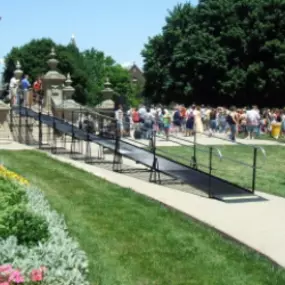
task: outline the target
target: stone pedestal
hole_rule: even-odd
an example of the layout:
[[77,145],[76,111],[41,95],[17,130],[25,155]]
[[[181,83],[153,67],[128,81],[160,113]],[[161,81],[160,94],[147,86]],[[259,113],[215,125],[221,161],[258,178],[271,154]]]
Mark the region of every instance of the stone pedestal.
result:
[[8,114],[10,110],[10,106],[6,104],[2,101],[0,101],[0,124],[3,125],[5,121],[6,123],[8,120]]
[[[54,106],[54,115],[59,118],[63,118],[68,121],[72,122],[72,118],[74,123],[75,122],[78,121],[80,114],[82,110],[82,106],[71,99],[67,99],[69,100],[65,100],[60,104]],[[72,114],[73,112],[73,116]]]
[[113,100],[109,99],[105,100],[100,104],[96,106],[95,107],[95,111],[103,115],[110,117],[114,117],[115,102]]

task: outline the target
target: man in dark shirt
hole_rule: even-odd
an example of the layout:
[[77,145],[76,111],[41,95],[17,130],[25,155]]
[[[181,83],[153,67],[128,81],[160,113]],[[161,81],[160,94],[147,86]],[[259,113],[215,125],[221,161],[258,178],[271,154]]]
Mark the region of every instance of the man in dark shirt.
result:
[[227,121],[229,125],[231,134],[230,133],[230,138],[233,142],[234,141],[236,140],[236,136],[237,130],[238,120],[237,116],[236,107],[231,107],[230,109],[230,113],[227,118]]

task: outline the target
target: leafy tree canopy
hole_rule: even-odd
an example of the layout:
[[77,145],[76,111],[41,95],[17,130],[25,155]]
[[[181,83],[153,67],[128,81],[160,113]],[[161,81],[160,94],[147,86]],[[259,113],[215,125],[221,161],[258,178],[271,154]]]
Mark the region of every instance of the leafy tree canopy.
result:
[[93,48],[82,52],[75,46],[71,44],[66,46],[57,44],[50,39],[43,38],[43,39],[34,40],[20,47],[14,47],[5,58],[4,81],[8,82],[13,75],[16,61],[19,60],[22,66],[24,73],[30,75],[31,80],[35,80],[38,76],[46,73],[49,69],[47,62],[52,47],[54,47],[56,52],[56,57],[59,61],[58,69],[63,74],[70,73],[73,81],[73,86],[75,89],[74,99],[78,102],[84,104],[88,104],[93,106],[99,103],[102,99],[101,92],[104,88],[104,82],[108,76],[115,93],[125,98],[128,103],[133,103],[137,96],[134,92],[129,72],[120,65],[115,62],[111,57],[105,55],[104,53]]
[[222,104],[226,105],[231,104],[240,105],[257,104],[265,106],[285,104],[284,90],[285,89],[285,0],[200,0],[199,4],[195,7],[188,3],[176,5],[169,13],[161,33],[149,39],[142,52],[144,60],[144,71],[146,80],[145,87],[145,95],[154,101],[168,103],[174,100],[186,104],[194,102],[215,105]]

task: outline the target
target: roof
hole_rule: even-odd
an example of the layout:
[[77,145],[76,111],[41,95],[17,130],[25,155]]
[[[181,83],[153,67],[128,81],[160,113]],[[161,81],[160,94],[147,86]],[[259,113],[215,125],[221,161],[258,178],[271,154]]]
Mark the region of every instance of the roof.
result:
[[130,70],[134,68],[138,69],[142,74],[142,71],[140,67],[137,67],[139,66],[135,64],[137,63],[131,63],[127,62],[120,65],[122,66],[122,67],[130,71]]

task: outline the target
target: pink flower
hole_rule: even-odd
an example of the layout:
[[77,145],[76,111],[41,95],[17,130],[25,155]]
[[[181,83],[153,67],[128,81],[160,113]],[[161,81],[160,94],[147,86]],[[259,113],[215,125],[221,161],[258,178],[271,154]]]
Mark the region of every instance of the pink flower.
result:
[[11,264],[3,264],[5,265],[1,265],[0,268],[0,273],[10,273],[13,269]]
[[31,273],[31,280],[34,282],[38,282],[43,280],[43,270],[39,269],[33,269]]
[[9,285],[9,282],[2,282],[4,283],[0,283],[0,285]]
[[19,271],[15,270],[10,274],[8,281],[11,282],[11,281],[17,284],[24,283],[24,278]]

